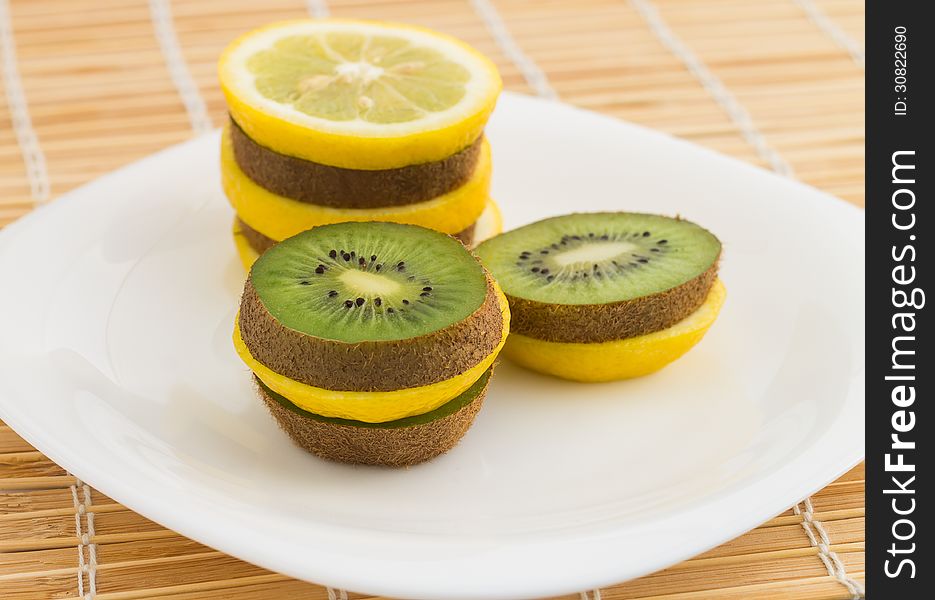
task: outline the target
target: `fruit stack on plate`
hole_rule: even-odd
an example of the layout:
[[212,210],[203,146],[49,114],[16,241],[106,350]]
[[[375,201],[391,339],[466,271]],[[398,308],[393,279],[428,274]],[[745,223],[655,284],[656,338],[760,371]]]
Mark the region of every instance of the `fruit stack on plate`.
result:
[[684,354],[702,339],[716,319],[727,292],[718,277],[722,243],[711,232],[687,220],[656,215],[624,212],[574,214],[546,219],[503,233],[479,245],[475,252],[498,281],[509,300],[513,322],[512,331],[503,353],[512,361],[539,372],[577,381],[608,381],[642,376],[658,371]]
[[509,310],[506,297],[479,261],[457,240],[427,228],[393,223],[365,222],[319,226],[280,242],[257,259],[248,275],[234,332],[234,344],[238,354],[255,375],[258,393],[282,428],[300,446],[324,458],[343,462],[400,467],[423,462],[448,450],[464,436],[484,400],[493,364],[509,333]]
[[496,67],[480,53],[454,38],[417,27],[348,20],[299,20],[270,25],[242,36],[227,47],[219,62],[219,75],[231,116],[222,136],[221,164],[223,188],[237,215],[233,233],[246,266],[274,244],[313,227],[339,222],[384,221],[420,225],[458,237],[468,246],[500,231],[499,213],[489,197],[491,174],[490,148],[482,132],[502,87]]

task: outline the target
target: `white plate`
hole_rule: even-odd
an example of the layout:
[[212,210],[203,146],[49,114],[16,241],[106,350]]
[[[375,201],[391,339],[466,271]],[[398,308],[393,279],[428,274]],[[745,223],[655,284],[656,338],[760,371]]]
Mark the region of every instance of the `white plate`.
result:
[[649,378],[612,384],[575,384],[535,375],[505,363],[496,373],[486,405],[469,434],[452,453],[408,471],[357,468],[323,462],[292,446],[252,394],[249,374],[233,353],[229,336],[243,277],[230,238],[231,212],[218,187],[218,136],[201,137],[119,170],[26,217],[0,234],[0,417],[49,457],[116,500],[166,526],[237,557],[300,578],[371,594],[439,599],[518,598],[559,594],[618,582],[668,566],[734,537],[782,511],[838,476],[861,458],[863,445],[863,212],[812,189],[660,134],[563,105],[506,94],[488,128],[496,165],[494,188],[509,227],[569,211],[626,210],[679,213],[715,231],[724,242],[723,275],[729,298],[709,336],[680,362]]

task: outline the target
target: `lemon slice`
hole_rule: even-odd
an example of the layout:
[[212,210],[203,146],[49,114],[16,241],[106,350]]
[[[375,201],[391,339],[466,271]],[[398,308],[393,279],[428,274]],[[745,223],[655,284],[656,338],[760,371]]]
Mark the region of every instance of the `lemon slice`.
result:
[[485,208],[475,223],[474,236],[473,242],[471,245],[472,249],[484,241],[500,234],[503,230],[503,225],[502,214],[498,205],[493,198],[488,198]]
[[428,201],[405,205],[366,209],[345,209],[322,206],[286,198],[262,188],[246,176],[236,163],[228,131],[226,128],[222,135],[221,160],[222,187],[229,201],[241,219],[252,228],[275,240],[280,241],[316,226],[349,221],[385,221],[424,226],[450,234],[458,233],[473,224],[484,211],[489,195],[492,166],[489,144],[484,140],[480,156],[474,173],[466,183],[448,193]]
[[232,116],[252,140],[279,152],[324,164],[347,168],[376,170],[440,160],[472,144],[480,135],[503,85],[494,64],[468,45],[452,37],[418,27],[366,21],[328,19],[290,21],[273,24],[243,35],[228,46],[219,60],[219,78]]
[[702,339],[715,320],[726,298],[726,290],[721,280],[717,278],[703,304],[683,320],[668,328],[641,336],[599,343],[570,343],[545,341],[514,333],[510,335],[503,352],[507,358],[529,369],[567,379],[586,382],[598,382],[639,377],[655,372],[682,356]]

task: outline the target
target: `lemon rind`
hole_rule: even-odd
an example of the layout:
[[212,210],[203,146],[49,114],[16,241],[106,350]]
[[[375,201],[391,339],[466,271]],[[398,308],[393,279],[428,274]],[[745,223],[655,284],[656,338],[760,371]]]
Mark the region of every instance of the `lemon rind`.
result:
[[686,353],[702,339],[714,322],[726,298],[726,289],[720,279],[716,279],[704,303],[691,314],[671,327],[645,335],[599,343],[573,343],[544,341],[515,333],[511,334],[503,350],[503,355],[515,363],[535,371],[575,381],[592,382],[610,381],[643,376],[658,371]]
[[489,142],[484,141],[475,171],[466,183],[446,194],[424,202],[383,208],[343,209],[322,206],[290,199],[267,190],[251,180],[237,165],[227,127],[224,128],[221,143],[221,166],[222,186],[228,200],[242,220],[252,228],[275,240],[280,241],[316,226],[353,221],[386,221],[423,226],[450,234],[458,233],[473,224],[483,212],[489,198],[492,164]]
[[[232,116],[250,137],[259,143],[281,153],[337,167],[373,170],[394,168],[442,159],[464,148],[480,136],[502,89],[502,82],[496,67],[489,59],[467,44],[455,38],[417,26],[344,19],[312,20],[303,19],[276,23],[247,33],[233,41],[223,52],[218,64],[219,79]],[[369,136],[361,127],[351,128],[347,122],[337,122],[311,116],[264,97],[247,81],[245,62],[253,53],[268,47],[258,42],[265,36],[274,39],[270,32],[306,29],[323,30],[327,28],[351,27],[386,32],[406,32],[448,55],[477,75],[467,86],[467,100],[420,120],[394,124],[369,125],[375,132]]]

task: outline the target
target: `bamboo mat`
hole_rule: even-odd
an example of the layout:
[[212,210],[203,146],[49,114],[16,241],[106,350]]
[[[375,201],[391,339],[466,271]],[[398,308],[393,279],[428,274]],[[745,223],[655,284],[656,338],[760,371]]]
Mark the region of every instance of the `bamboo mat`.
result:
[[[213,69],[219,50],[234,35],[262,23],[311,13],[410,21],[450,32],[470,42],[499,62],[507,89],[549,96],[667,132],[801,180],[858,205],[863,205],[863,6],[859,0],[345,0],[263,0],[43,0],[0,0],[0,53],[4,95],[0,95],[0,227],[40,204],[115,168],[221,123],[225,112]],[[7,600],[95,597],[101,600],[172,599],[340,598],[342,592],[292,580],[233,559],[164,529],[82,485],[0,423],[0,598]],[[583,593],[580,598],[664,600],[725,599],[822,599],[859,597],[864,573],[864,473],[862,464],[807,500],[740,538],[670,569],[611,588]]]

